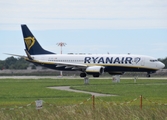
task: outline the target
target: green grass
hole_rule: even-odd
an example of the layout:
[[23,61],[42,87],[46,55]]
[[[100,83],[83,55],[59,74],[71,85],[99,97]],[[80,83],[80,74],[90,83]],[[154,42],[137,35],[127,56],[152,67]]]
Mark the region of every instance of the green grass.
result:
[[[102,93],[118,95],[119,96],[113,97],[107,97],[105,98],[114,101],[124,101],[131,100],[140,96],[141,95],[145,97],[146,98],[156,101],[162,102],[166,102],[167,94],[167,80],[160,80],[156,79],[158,80],[137,80],[137,83],[134,83],[133,80],[121,80],[121,83],[111,83],[111,80],[98,80],[99,84],[94,81],[92,81],[92,84],[85,86],[74,86],[70,88],[81,90],[99,92],[97,93]],[[100,81],[102,82],[99,82]]]
[[82,85],[82,82],[79,80],[68,80],[68,83],[66,80],[60,79],[61,80],[45,79],[34,80],[26,79],[8,79],[2,80],[1,78],[0,83],[0,91],[1,89],[0,96],[0,106],[11,105],[15,105],[22,104],[34,101],[38,99],[41,99],[45,101],[60,104],[68,103],[67,104],[75,102],[80,99],[82,100],[90,96],[89,94],[78,93],[63,91],[50,89],[46,87],[52,86],[69,85],[71,85],[73,82],[76,86],[80,81]]
[[[90,119],[108,119],[112,117],[114,119],[163,119],[167,118],[167,106],[154,104],[145,100],[144,97],[154,102],[163,103],[167,103],[167,79],[138,79],[136,83],[134,83],[133,79],[124,79],[119,83],[112,83],[112,79],[90,79],[90,85],[84,85],[83,79],[0,79],[0,108],[18,108],[19,106],[23,106],[35,101],[38,99],[42,99],[45,102],[42,110],[40,110],[40,114],[36,109],[34,104],[28,107],[11,111],[9,110],[4,110],[0,111],[0,119],[18,119],[22,118],[29,119],[56,119],[67,119],[71,120],[76,119],[84,119],[84,116],[86,116]],[[118,95],[113,97],[99,97],[95,99],[95,110],[92,109],[92,99],[80,105],[79,104],[92,96],[88,94],[71,92],[52,89],[46,88],[52,86],[71,86],[72,89],[76,89],[80,90],[91,91],[101,93]],[[138,100],[134,102],[121,106],[116,106],[109,104],[114,102],[118,104],[133,100],[133,99],[138,98]],[[143,111],[140,110],[140,101],[139,97],[141,94],[144,98],[143,99]],[[72,106],[78,104],[78,107],[66,107],[68,106]],[[49,106],[48,104],[51,104],[55,106]]]
[[163,108],[158,107],[156,108],[146,108],[142,110],[137,107],[121,106],[115,106],[99,105],[95,107],[95,109],[87,105],[81,105],[78,107],[45,107],[43,108],[39,111],[36,110],[32,107],[8,111],[0,111],[0,119],[3,120],[49,120],[86,120],[84,119],[91,120],[166,120],[167,116],[167,109],[163,107]]
[[152,79],[146,80],[142,80],[144,79],[139,80],[135,83],[134,84],[133,80],[124,79],[119,83],[114,83],[109,79],[91,79],[89,85],[84,85],[82,79],[5,79],[1,79],[0,82],[0,106],[3,105],[15,105],[34,101],[38,99],[42,99],[42,100],[58,104],[72,104],[75,102],[79,102],[90,97],[90,95],[88,94],[78,93],[65,91],[55,90],[47,88],[47,87],[54,86],[71,86],[72,89],[76,89],[80,90],[91,91],[100,93],[113,94],[118,96],[112,97],[103,97],[102,99],[109,101],[122,102],[131,100],[140,96],[141,95],[153,101],[162,102],[166,102],[167,94],[167,80],[150,80]]

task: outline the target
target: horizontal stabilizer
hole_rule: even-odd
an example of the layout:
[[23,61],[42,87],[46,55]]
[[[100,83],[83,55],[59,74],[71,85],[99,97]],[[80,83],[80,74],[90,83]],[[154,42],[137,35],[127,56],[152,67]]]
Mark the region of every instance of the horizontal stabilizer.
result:
[[15,56],[23,58],[26,58],[26,56],[22,55],[11,54],[9,53],[3,53],[7,55]]

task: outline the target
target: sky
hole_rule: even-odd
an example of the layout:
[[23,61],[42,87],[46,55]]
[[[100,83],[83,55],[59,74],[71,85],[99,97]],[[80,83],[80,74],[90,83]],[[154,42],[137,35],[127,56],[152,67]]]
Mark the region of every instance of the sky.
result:
[[69,53],[85,53],[104,54],[108,53],[113,54],[125,54],[129,53],[134,54],[139,54],[152,56],[158,58],[167,58],[167,0],[106,0],[0,0],[0,60],[5,60],[8,56],[3,53],[8,53],[22,55],[26,55],[24,51],[25,47],[23,42],[23,38],[21,29],[20,24],[26,24],[34,35],[43,48],[56,53],[60,53],[60,46],[57,45],[57,43],[63,42],[67,44],[62,48],[64,54]]

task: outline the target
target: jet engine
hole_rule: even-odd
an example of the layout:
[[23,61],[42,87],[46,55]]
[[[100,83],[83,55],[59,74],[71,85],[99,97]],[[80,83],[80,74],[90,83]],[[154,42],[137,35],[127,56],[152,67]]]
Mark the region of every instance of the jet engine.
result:
[[98,76],[104,73],[104,67],[102,66],[90,66],[86,68],[85,72],[88,74],[93,75],[93,77],[100,77]]

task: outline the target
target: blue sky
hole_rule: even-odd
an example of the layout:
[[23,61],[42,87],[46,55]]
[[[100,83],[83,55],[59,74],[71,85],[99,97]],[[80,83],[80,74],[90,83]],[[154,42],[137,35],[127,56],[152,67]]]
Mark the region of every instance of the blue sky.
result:
[[3,60],[10,56],[2,54],[5,53],[11,53],[16,54],[25,55],[24,50],[24,46],[22,34],[20,26],[22,24],[27,24],[30,29],[33,33],[42,46],[46,49],[52,51],[56,53],[60,53],[60,48],[56,44],[60,42],[65,42],[67,45],[63,49],[63,53],[88,53],[103,54],[108,53],[124,54],[128,53],[137,54],[142,54],[151,56],[159,58],[163,58],[167,57],[167,0],[139,0],[141,1],[130,0],[126,1],[122,0],[57,0],[14,0],[7,0],[3,1],[1,0],[0,3],[0,39],[1,43],[0,48],[0,60]]

